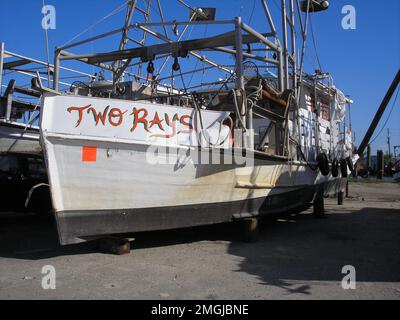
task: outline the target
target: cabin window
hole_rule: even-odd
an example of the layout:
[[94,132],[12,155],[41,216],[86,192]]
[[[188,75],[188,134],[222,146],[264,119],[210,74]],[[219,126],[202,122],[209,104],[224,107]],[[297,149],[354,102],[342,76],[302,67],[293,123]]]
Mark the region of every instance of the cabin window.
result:
[[330,114],[329,105],[325,103],[321,102],[320,103],[320,116],[325,120],[330,121]]
[[[327,103],[319,99],[318,104],[320,108],[320,117],[325,120],[330,121],[330,112],[329,103]],[[315,99],[313,95],[311,97],[311,112],[312,112],[316,113],[315,104]]]

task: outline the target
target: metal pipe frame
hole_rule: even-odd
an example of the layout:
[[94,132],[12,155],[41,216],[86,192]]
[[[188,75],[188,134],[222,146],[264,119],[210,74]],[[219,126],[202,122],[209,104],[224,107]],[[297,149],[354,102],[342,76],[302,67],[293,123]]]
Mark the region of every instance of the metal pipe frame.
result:
[[270,12],[269,8],[265,0],[261,0],[262,5],[266,16],[271,29],[274,34],[275,37],[277,33],[275,25],[273,21],[272,16]]
[[[241,17],[237,17],[235,20],[235,37],[236,57],[236,87],[237,93],[234,94],[240,93],[240,112],[245,116],[237,115],[241,117],[241,122],[246,125],[246,130],[242,130],[242,142],[245,144],[242,146],[235,146],[238,147],[253,149],[255,144],[251,142],[255,140],[254,139],[252,128],[252,110],[248,110],[246,106],[247,104],[245,93],[244,73],[243,58],[243,23]],[[247,114],[244,113],[247,109]],[[251,124],[249,120],[249,119],[251,119]]]
[[[65,51],[66,50],[56,49],[55,60],[79,60],[83,62],[88,63],[87,59],[94,55],[93,54],[89,55],[74,55]],[[223,67],[216,63],[199,54],[194,51],[190,51],[189,54],[206,63],[226,72],[232,75],[233,71],[227,68]],[[168,43],[173,43],[173,41],[158,33],[142,26],[138,28],[155,37]],[[103,64],[98,66],[110,70],[114,72],[108,65]],[[57,76],[59,75],[59,72],[54,71],[54,75]],[[62,55],[56,53],[61,51]],[[54,85],[54,89],[57,90],[55,86]],[[56,61],[54,65],[57,65]]]
[[[123,77],[126,72],[126,68],[136,64],[130,62],[133,58],[128,57],[126,61],[122,61],[122,56],[110,55],[113,60],[107,60],[98,55],[97,59],[90,59],[97,55],[73,54],[64,50],[109,37],[122,32],[122,38],[120,44],[120,51],[125,49],[127,41],[132,41],[144,47],[146,35],[150,35],[167,43],[179,43],[182,36],[177,41],[173,41],[168,37],[167,26],[184,26],[188,27],[192,25],[234,25],[234,49],[225,47],[229,42],[220,42],[222,46],[212,47],[206,50],[223,52],[229,54],[235,55],[235,70],[232,70],[205,57],[195,51],[188,51],[189,54],[210,66],[206,68],[192,70],[181,74],[187,75],[206,70],[217,68],[230,74],[235,74],[237,95],[240,91],[240,106],[241,111],[247,110],[246,116],[242,116],[242,122],[246,125],[247,133],[243,133],[244,147],[254,149],[253,120],[253,110],[246,108],[247,101],[245,97],[244,72],[243,62],[244,58],[258,61],[278,67],[278,72],[280,92],[290,88],[290,80],[289,67],[293,67],[293,89],[297,94],[297,72],[296,49],[295,16],[294,1],[299,5],[299,0],[290,0],[290,18],[287,14],[287,0],[281,0],[282,10],[283,48],[277,36],[277,31],[268,6],[266,0],[260,0],[272,32],[267,35],[258,32],[243,22],[240,16],[232,20],[208,21],[193,21],[193,17],[189,21],[173,22],[165,22],[161,8],[160,0],[157,1],[162,22],[149,22],[147,18],[144,23],[137,23],[131,24],[133,14],[136,9],[137,0],[130,0],[124,27],[64,46],[55,50],[54,66],[41,61],[27,58],[31,61],[38,63],[49,68],[54,68],[53,81],[53,90],[58,91],[60,84],[65,85],[70,84],[60,82],[60,71],[65,70],[93,78],[95,76],[60,66],[62,60],[76,60],[108,70],[114,73],[114,83]],[[266,57],[262,57],[255,54],[244,52],[243,45],[249,36],[255,36],[258,42],[265,45]],[[143,31],[143,41],[137,41],[129,37],[128,32],[133,28]],[[2,75],[4,59],[4,43],[0,49],[0,90],[2,86]],[[303,22],[300,15],[300,21],[303,39],[305,40],[307,31],[307,19],[303,30]],[[287,24],[291,26],[291,54],[289,54]],[[164,27],[165,36],[150,29],[152,27]],[[182,1],[177,1],[189,8],[193,13],[200,14],[197,9],[191,7]],[[277,52],[278,59],[268,58],[268,51]],[[147,10],[138,10],[147,17],[150,11],[150,0]],[[199,44],[197,49],[193,45],[188,47],[195,50],[202,50]],[[170,76],[159,79],[161,81],[175,77]],[[269,37],[275,37],[272,42]],[[105,63],[113,61],[112,65]],[[304,51],[301,58],[303,63]],[[299,74],[301,79],[302,67]],[[244,32],[250,35],[244,36]],[[315,101],[316,107],[319,102]],[[144,61],[137,63],[141,65]]]
[[[148,2],[147,11],[145,12],[143,12],[144,18],[146,23],[149,22],[150,16],[150,12],[152,1],[150,0]],[[147,37],[147,32],[144,31],[143,34],[142,40],[138,43],[140,43],[140,45],[144,45],[146,41]],[[160,0],[158,0],[158,6],[160,14],[162,21],[164,21],[164,20],[161,7]],[[141,77],[142,69],[142,64],[139,64],[138,69],[138,73],[136,74],[140,77]],[[166,30],[165,26],[164,29],[165,30]]]
[[[28,60],[31,62],[29,63],[35,63],[43,66],[47,68],[48,66],[48,64],[47,63],[37,59],[31,58],[5,50],[4,53],[4,55],[10,56],[21,59]],[[61,67],[60,65],[60,69],[66,71],[67,71],[85,76],[89,77],[94,78],[94,76],[90,74],[76,70],[65,67]],[[49,67],[54,69],[54,65],[50,63]]]
[[291,54],[292,66],[292,72],[293,82],[292,87],[293,85],[293,90],[296,90],[297,84],[297,74],[296,43],[295,22],[295,21],[294,0],[290,0],[290,15],[291,35],[291,42],[292,50]]
[[[200,14],[200,12],[194,8],[187,4],[182,0],[176,0],[187,8],[191,10],[191,11],[196,13],[199,14]],[[203,15],[202,13],[203,17],[207,18],[207,17],[203,12]]]
[[56,91],[60,90],[59,89],[59,80],[60,72],[59,74],[60,68],[60,60],[61,50],[57,49],[56,49],[54,57],[54,63],[53,82],[53,89]]
[[131,22],[133,15],[134,12],[136,8],[137,0],[131,0],[129,4],[128,5],[127,16],[126,14],[125,22],[122,34],[122,38],[120,43],[119,50],[123,50],[126,46],[127,42],[127,37],[129,29],[128,28],[131,23]]
[[[298,89],[298,94],[297,101],[299,104],[300,95],[302,87],[303,72],[304,66],[304,61],[306,46],[307,37],[308,31],[308,27],[310,4],[310,0],[309,0],[307,4],[307,11],[305,20],[304,24],[304,28],[302,31],[302,36],[303,40],[301,58],[300,65],[299,78],[299,82],[300,86]],[[298,2],[298,10],[300,16],[300,6]]]
[[[18,71],[17,73],[27,76],[31,78],[37,78],[38,76],[37,74],[30,73],[22,71]],[[59,84],[67,86],[71,86],[72,84],[60,81]],[[40,76],[38,77],[42,80],[47,81],[47,78],[42,76]]]
[[[188,75],[194,73],[195,73],[212,69],[217,68],[214,66],[207,66],[209,67],[199,68],[201,69],[196,69],[189,71],[180,73],[180,75],[185,76],[183,75]],[[175,75],[170,75],[172,76],[168,76],[161,78],[159,78],[158,81],[162,81],[170,79],[175,77]]]
[[[194,51],[190,51],[189,54],[195,57],[201,61],[206,63],[230,74],[234,73],[233,72],[233,71],[227,68],[222,67],[218,64],[210,60]],[[163,41],[168,43],[172,43],[173,41],[166,37],[156,32],[146,28],[140,25],[139,29],[146,30],[151,35]]]
[[[161,19],[162,17],[162,22],[148,22],[147,18],[145,23],[141,23],[129,24],[137,4],[137,0],[131,0],[129,4],[124,27],[113,31],[95,36],[88,39],[73,43],[58,49],[56,52],[62,52],[66,49],[104,38],[122,32],[123,34],[120,47],[125,44],[128,39],[128,31],[133,28],[142,29],[145,35],[148,33],[167,42],[172,42],[167,36],[166,26],[177,25],[199,25],[222,24],[237,24],[237,20],[203,21],[188,21],[178,22],[174,21],[170,22],[164,22],[163,15],[159,0],[157,1]],[[274,41],[279,44],[275,44],[245,24],[240,22],[239,28],[255,36],[268,47],[279,53],[280,49],[279,43],[277,39]],[[54,65],[59,68],[60,60],[69,59],[76,59],[85,62],[87,56],[79,55],[64,55],[56,54]],[[271,15],[268,6],[264,0],[261,0],[262,4],[272,31],[272,36],[276,36],[276,29]],[[202,56],[194,52],[190,52],[190,54],[202,61],[232,74],[232,70],[222,67],[217,63],[213,62]],[[242,57],[244,56],[251,59],[273,64],[280,65],[282,61],[277,61],[242,52]],[[153,31],[146,28],[147,27],[155,27],[157,26],[162,26],[166,34],[165,37]],[[200,14],[197,9],[193,8],[181,0],[177,0],[182,4],[194,12],[192,13]],[[232,50],[220,47],[215,50],[233,54],[236,53]],[[59,79],[59,70],[54,72],[54,79]],[[109,70],[111,69],[107,66],[96,64],[100,67],[104,67]],[[149,14],[149,9],[146,13],[143,9],[142,14]],[[55,83],[54,88],[58,87]],[[112,68],[111,71],[115,72]]]
[[4,56],[5,49],[5,45],[2,41],[0,44],[0,96],[2,92],[3,72]]
[[[132,0],[130,5],[132,9],[128,10],[124,28],[118,29],[61,47],[56,49],[54,67],[53,88],[57,91],[61,68],[60,64],[61,60],[76,60],[97,66],[116,73],[118,70],[107,64],[101,63],[98,61],[90,61],[90,58],[96,55],[72,54],[64,50],[71,48],[123,32],[123,37],[121,41],[121,46],[125,40],[129,40],[128,35],[128,31],[133,28],[139,29],[143,31],[145,35],[148,34],[161,40],[168,43],[175,43],[167,37],[166,26],[179,25],[184,25],[187,27],[190,25],[209,25],[234,24],[236,37],[235,42],[239,41],[239,33],[240,31],[241,46],[236,45],[236,50],[224,47],[215,47],[210,49],[236,55],[236,59],[243,61],[243,57],[278,66],[279,70],[278,74],[280,81],[281,92],[288,87],[287,83],[288,79],[288,62],[285,65],[285,70],[282,70],[282,50],[279,43],[279,39],[276,36],[276,29],[271,15],[268,6],[264,0],[261,1],[269,23],[272,32],[266,36],[259,33],[241,21],[241,17],[234,20],[206,21],[191,21],[175,22],[150,22],[129,24],[137,1]],[[266,45],[266,50],[270,50],[278,53],[278,60],[258,56],[254,54],[243,52],[243,31],[257,38],[262,43]],[[194,51],[189,51],[190,55],[211,66],[232,74],[234,71],[206,58]],[[164,36],[148,28],[148,27],[163,26],[166,35]],[[236,65],[236,75],[240,78],[239,74],[243,75],[243,66]],[[275,43],[268,40],[268,36],[275,36]],[[163,21],[163,16],[159,0],[158,0],[160,15]],[[192,8],[183,2],[178,0],[180,2],[191,9],[194,13],[198,11]],[[287,47],[287,40],[286,42],[285,61],[288,61]],[[125,72],[119,72],[118,75],[122,76]],[[124,64],[125,70],[130,64]],[[185,73],[186,74],[193,73],[195,70]],[[118,59],[117,55],[111,59]]]
[[[129,30],[128,28],[131,23],[132,18],[137,4],[137,0],[130,0],[129,4],[128,5],[127,13],[125,18],[125,22],[122,33],[122,37],[120,43],[119,50],[124,50],[129,40],[128,34]],[[124,80],[123,79],[124,72],[127,66],[127,64],[126,63],[123,67],[122,65],[122,61],[115,61],[112,65],[112,67],[118,69],[118,71],[113,74],[113,82],[114,84],[120,79]]]
[[[60,51],[65,51],[65,49],[73,47],[97,40],[106,37],[113,35],[120,32],[124,32],[134,27],[142,30],[158,38],[167,42],[172,42],[171,40],[161,35],[156,32],[146,28],[146,26],[156,26],[179,25],[206,24],[231,24],[235,22],[231,20],[225,20],[221,21],[193,21],[185,22],[145,23],[138,23],[131,25],[128,27],[119,29],[100,35],[84,40],[56,49]],[[280,51],[279,47],[257,32],[250,27],[243,23],[242,22],[241,28],[247,32],[255,36],[262,42],[275,51]],[[75,55],[74,57],[70,56],[72,60],[73,59],[78,59],[87,58],[87,55]],[[201,58],[202,61],[206,62],[203,56]],[[224,70],[226,71],[231,73],[231,70]],[[272,63],[277,63],[272,60],[271,59]],[[199,56],[195,55],[195,57],[200,58]]]
[[235,23],[235,20],[220,20],[212,21],[209,20],[205,21],[176,21],[164,22],[136,23],[131,25],[130,27],[133,28],[137,28],[141,26],[147,27],[168,26],[180,26],[185,25],[183,26],[198,25],[230,25]]
[[254,36],[267,46],[275,51],[280,51],[280,50],[279,46],[278,46],[266,38],[261,34],[246,24],[242,22],[241,25],[241,29]]
[[[159,75],[160,75],[171,57],[170,55],[166,57],[161,66],[155,78],[158,79]],[[179,36],[177,40],[177,42],[181,41],[181,40],[189,27],[189,25],[186,25],[184,29]],[[190,22],[194,19],[195,15],[193,12],[190,18]]]
[[[278,63],[280,62],[272,59],[261,57],[256,55],[243,52],[242,54],[244,58],[245,57],[250,59],[272,64],[276,65],[280,64]],[[237,52],[237,50],[223,47],[217,47],[212,49],[214,50],[212,51],[218,51],[235,55]]]
[[288,89],[289,87],[289,71],[288,50],[288,46],[287,25],[287,15],[286,0],[281,0],[282,10],[282,20],[283,40],[283,45],[284,65],[284,89]]
[[[129,25],[126,29],[129,31],[133,28],[148,27],[156,26],[187,25],[195,25],[214,24],[218,24],[222,25],[227,24],[234,24],[234,20],[224,20],[220,21],[203,21],[181,22],[175,22],[143,23],[137,23]],[[98,40],[123,32],[126,28],[120,28],[115,30],[85,39],[59,48],[57,49],[61,50],[66,50],[75,47]]]
[[[240,29],[241,29],[258,38],[262,42],[268,46],[271,50],[276,51],[280,50],[279,46],[274,44],[261,34],[257,32],[247,25],[241,22],[240,25]],[[241,52],[243,56],[252,59],[260,61],[274,64],[279,65],[280,62],[272,59],[265,58],[250,54]],[[206,58],[200,56],[192,51],[188,53],[191,54],[202,61],[212,65],[227,72],[232,73],[232,71],[228,69],[224,68],[217,64],[215,64]],[[143,27],[143,25],[138,25],[138,28],[148,31],[152,35],[158,38],[167,42],[171,43],[172,41],[156,32]],[[230,49],[223,47],[217,47],[210,50],[225,52],[232,54],[236,54],[237,50]]]
[[[3,81],[4,77],[2,76],[4,69],[3,69],[5,57],[11,57],[20,59],[28,61],[28,63],[32,63],[37,64],[43,66],[43,68],[52,69],[56,70],[55,66],[40,60],[32,58],[12,52],[4,50],[5,45],[0,43],[0,93],[2,88],[7,86],[3,86]],[[59,69],[73,73],[83,76],[91,78],[96,78],[92,75],[87,73],[72,69],[60,66]],[[37,77],[37,74],[30,73],[25,70],[9,70],[12,71],[8,74],[17,73],[32,78]],[[61,85],[70,86],[71,84],[64,82],[60,82]],[[49,80],[44,77],[40,77],[41,80]]]

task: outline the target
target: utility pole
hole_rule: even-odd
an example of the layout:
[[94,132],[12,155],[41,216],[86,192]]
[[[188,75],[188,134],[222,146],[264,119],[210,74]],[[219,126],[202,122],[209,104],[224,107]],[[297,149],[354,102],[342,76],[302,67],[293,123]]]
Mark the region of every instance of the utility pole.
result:
[[384,171],[384,159],[383,152],[382,150],[378,150],[377,153],[377,179],[381,180],[383,179]]
[[387,131],[387,135],[388,151],[388,160],[390,163],[391,159],[391,143],[390,130],[388,127]]
[[371,145],[369,144],[367,148],[367,157],[366,161],[367,167],[368,172],[370,172],[371,168]]
[[397,149],[400,149],[400,145],[392,147],[394,148],[394,157],[397,158]]

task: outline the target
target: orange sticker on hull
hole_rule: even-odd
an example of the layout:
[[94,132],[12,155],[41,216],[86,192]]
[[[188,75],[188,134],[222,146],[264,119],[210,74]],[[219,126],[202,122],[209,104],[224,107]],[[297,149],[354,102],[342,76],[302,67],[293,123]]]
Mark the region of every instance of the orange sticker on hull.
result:
[[97,147],[83,146],[82,149],[82,162],[96,162],[97,160]]

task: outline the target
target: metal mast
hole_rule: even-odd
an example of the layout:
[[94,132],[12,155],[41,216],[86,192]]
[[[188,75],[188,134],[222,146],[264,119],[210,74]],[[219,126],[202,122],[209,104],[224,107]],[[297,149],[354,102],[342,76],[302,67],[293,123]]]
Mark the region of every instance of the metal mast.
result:
[[[129,28],[130,25],[132,20],[133,14],[136,8],[137,0],[131,0],[127,5],[127,12],[125,17],[125,21],[122,33],[122,38],[120,42],[119,50],[124,50],[129,40],[128,34]],[[121,69],[123,66],[123,62],[121,61],[115,61],[112,65],[113,69],[117,70],[114,72],[113,79],[114,84],[119,81],[123,77],[123,73],[127,66],[130,62],[126,61],[127,64],[125,68],[124,67],[121,73]]]

